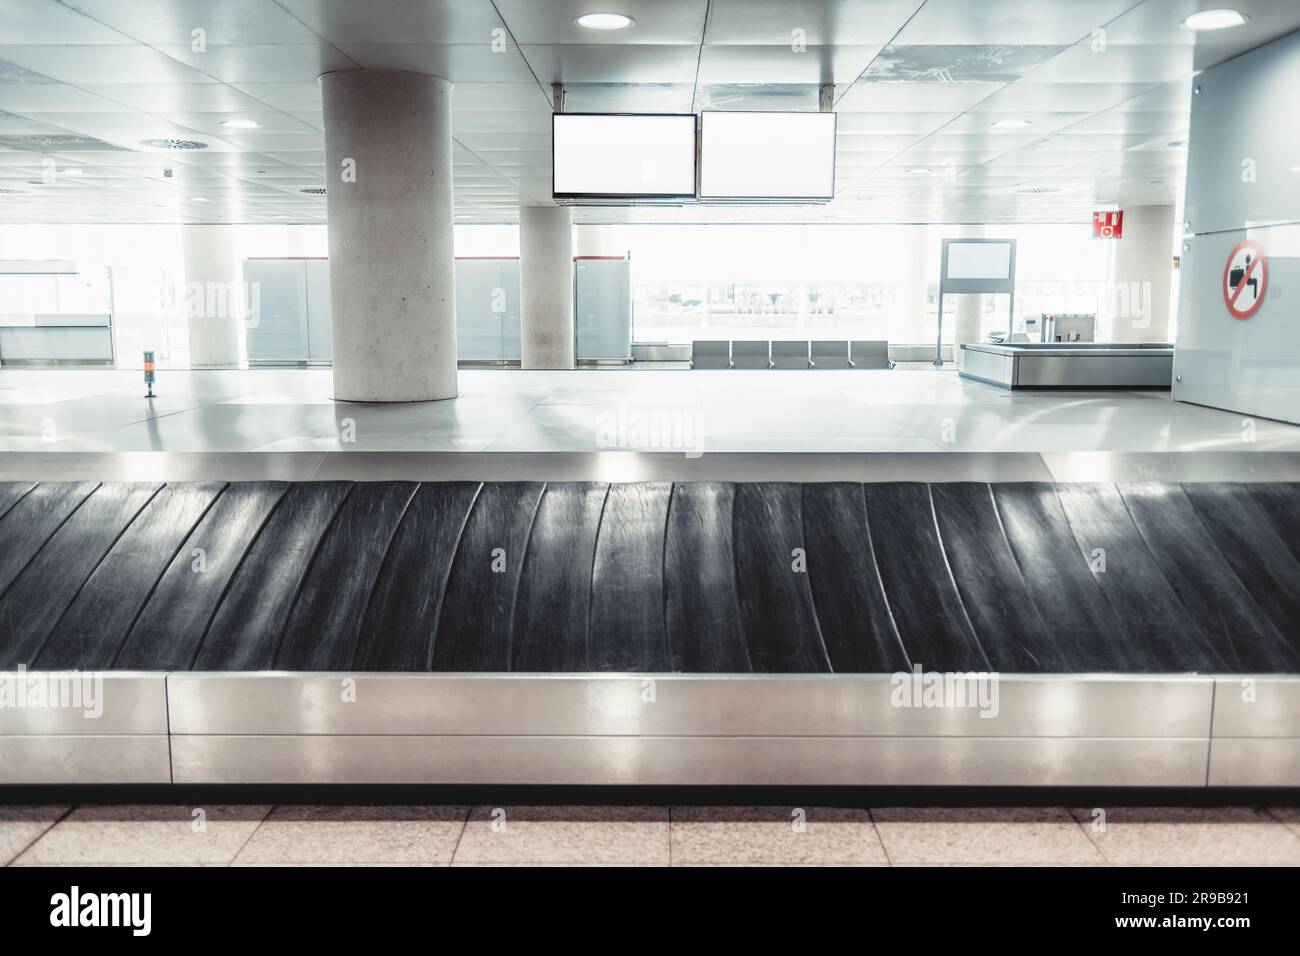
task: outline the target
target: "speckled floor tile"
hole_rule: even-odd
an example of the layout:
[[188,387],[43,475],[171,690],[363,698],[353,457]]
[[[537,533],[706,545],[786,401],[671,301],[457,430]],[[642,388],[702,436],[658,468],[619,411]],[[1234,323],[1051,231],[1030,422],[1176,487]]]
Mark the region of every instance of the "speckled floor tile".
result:
[[883,848],[872,824],[870,814],[865,809],[766,807],[745,806],[741,807],[673,807],[671,812],[672,858],[674,864],[702,863],[771,864],[821,863],[883,864],[887,862]]
[[886,852],[893,863],[1072,864],[1104,862],[1102,857],[1069,812],[1062,808],[880,808],[871,811]]
[[68,810],[67,805],[0,805],[0,865],[8,864],[57,822]]
[[453,862],[614,863],[667,863],[669,858],[669,816],[667,807],[528,807],[500,807],[480,806],[473,809]]
[[1107,808],[1104,830],[1093,825],[1094,816],[1091,809],[1077,809],[1072,812],[1087,827],[1088,835],[1109,862],[1125,865],[1161,864],[1168,865],[1203,865],[1226,864],[1253,865],[1300,864],[1300,835],[1263,810],[1248,808],[1177,808]]
[[467,806],[277,806],[253,835],[235,860],[237,864],[267,863],[354,864],[392,863],[398,864],[449,863],[468,816]]
[[124,805],[80,807],[39,838],[19,859],[22,864],[101,863],[129,864],[134,863],[163,864],[229,863],[269,812],[269,806],[180,806]]

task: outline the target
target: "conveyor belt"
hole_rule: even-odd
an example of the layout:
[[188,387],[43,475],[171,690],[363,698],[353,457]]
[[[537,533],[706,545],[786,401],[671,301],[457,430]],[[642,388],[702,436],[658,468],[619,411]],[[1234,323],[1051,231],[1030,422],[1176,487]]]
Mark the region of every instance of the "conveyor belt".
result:
[[0,668],[173,671],[678,673],[695,674],[885,674],[908,669],[1043,674],[1297,673],[1300,669],[1300,484],[667,483],[397,482],[90,483],[0,483]]

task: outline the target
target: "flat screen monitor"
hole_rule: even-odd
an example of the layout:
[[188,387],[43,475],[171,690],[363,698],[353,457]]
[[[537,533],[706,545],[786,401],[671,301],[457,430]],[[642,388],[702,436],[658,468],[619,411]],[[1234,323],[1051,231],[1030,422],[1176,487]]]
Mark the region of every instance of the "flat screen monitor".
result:
[[718,112],[701,113],[701,199],[745,200],[831,200],[834,195],[836,119],[834,112]]
[[696,120],[694,114],[559,114],[553,114],[553,197],[559,199],[603,198],[620,199],[655,198],[694,198],[696,194]]
[[947,279],[1006,280],[1011,277],[1011,245],[1009,241],[967,241],[953,240],[948,244]]

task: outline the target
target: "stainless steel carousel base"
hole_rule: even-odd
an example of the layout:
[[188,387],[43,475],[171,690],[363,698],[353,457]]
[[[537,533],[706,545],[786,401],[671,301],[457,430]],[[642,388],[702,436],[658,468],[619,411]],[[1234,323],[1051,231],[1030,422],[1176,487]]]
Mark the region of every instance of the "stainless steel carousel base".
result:
[[239,784],[818,785],[1151,787],[1300,786],[1300,678],[1235,676],[1001,675],[967,700],[908,698],[890,675],[759,676],[476,674],[175,673],[103,674],[100,708],[0,707],[0,784],[206,783]]

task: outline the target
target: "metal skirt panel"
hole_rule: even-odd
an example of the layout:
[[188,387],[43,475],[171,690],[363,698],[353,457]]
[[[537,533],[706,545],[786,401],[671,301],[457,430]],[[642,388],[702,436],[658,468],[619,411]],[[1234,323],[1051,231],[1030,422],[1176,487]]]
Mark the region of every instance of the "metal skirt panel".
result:
[[164,784],[172,782],[169,737],[165,734],[143,735],[0,735],[0,784]]
[[284,734],[553,736],[984,737],[1031,737],[1204,738],[1209,736],[1213,680],[1204,676],[1002,675],[984,687],[983,707],[976,694],[980,681],[967,682],[965,706],[926,706],[920,691],[886,675],[745,676],[725,677],[680,675],[428,674],[172,673],[167,679],[170,724],[173,734],[280,735]]
[[571,737],[275,736],[177,735],[172,738],[175,783],[314,784],[641,785],[777,786],[781,785],[912,786],[1161,786],[1204,787],[1208,745],[1205,739],[760,737]]

